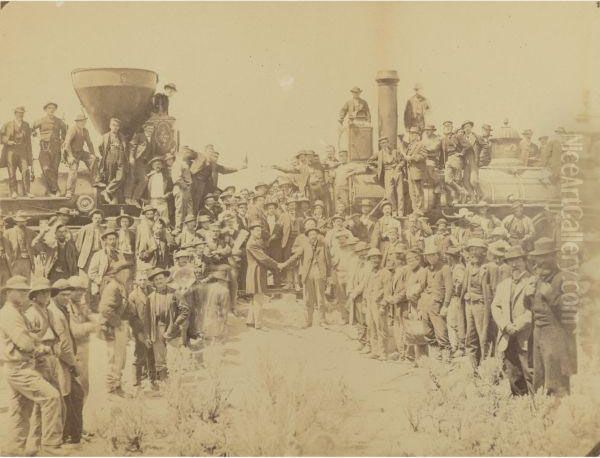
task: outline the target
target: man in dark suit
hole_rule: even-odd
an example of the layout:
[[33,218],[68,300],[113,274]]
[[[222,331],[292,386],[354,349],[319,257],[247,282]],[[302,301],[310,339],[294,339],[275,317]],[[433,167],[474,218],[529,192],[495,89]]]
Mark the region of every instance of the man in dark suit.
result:
[[152,138],[154,130],[154,126],[151,122],[146,122],[143,127],[143,132],[139,132],[134,135],[129,143],[128,157],[131,171],[128,175],[124,193],[125,193],[126,202],[133,205],[138,205],[140,200],[146,189],[146,173],[148,172],[149,162],[155,154]]
[[112,118],[109,125],[110,131],[102,136],[102,142],[99,148],[102,156],[99,166],[100,181],[107,186],[101,194],[108,204],[117,204],[123,201],[123,187],[129,168],[129,161],[127,155],[127,145],[124,137],[120,130],[121,121],[116,118]]
[[49,245],[45,239],[45,231],[41,232],[32,243],[37,256],[42,260],[42,276],[49,279],[53,283],[60,279],[67,279],[78,274],[78,254],[75,242],[71,239],[67,239],[67,234],[68,228],[62,224],[56,227],[55,234],[56,244]]
[[[83,161],[89,169],[92,181],[95,183],[97,178],[97,157],[96,157],[93,144],[90,138],[89,132],[85,127],[87,118],[82,113],[75,118],[75,124],[68,128],[63,146],[64,150],[64,157],[69,168],[65,197],[70,198],[75,194],[78,171],[80,161]],[[88,151],[84,151],[84,145],[88,147]]]
[[267,288],[267,269],[277,269],[281,267],[277,262],[267,255],[264,242],[262,238],[263,232],[263,224],[259,221],[251,221],[249,224],[250,236],[246,244],[247,263],[248,262],[246,277],[246,293],[253,296],[247,318],[246,325],[257,329],[261,329],[261,320],[262,308],[265,301],[265,292]]
[[8,171],[10,193],[12,198],[17,198],[18,185],[17,184],[16,172],[18,169],[22,177],[23,189],[23,195],[30,197],[34,197],[30,192],[30,182],[32,175],[32,163],[33,159],[32,155],[31,136],[32,132],[28,123],[23,120],[25,111],[24,107],[17,107],[15,110],[15,119],[4,124],[0,131],[0,140],[3,145],[2,153],[0,157],[0,167],[7,167]]
[[342,126],[344,121],[347,117],[350,124],[354,124],[360,122],[370,124],[371,120],[371,116],[368,104],[365,100],[360,97],[362,90],[357,87],[351,88],[352,98],[345,103],[339,113],[338,120],[339,125]]
[[297,260],[301,258],[300,274],[304,288],[303,294],[305,303],[305,327],[309,327],[313,325],[313,316],[315,308],[318,310],[320,326],[326,324],[325,315],[325,308],[326,304],[325,293],[327,280],[331,275],[331,259],[324,240],[320,237],[320,233],[316,227],[312,227],[306,230],[306,239],[297,245],[299,249],[280,267],[285,268]]

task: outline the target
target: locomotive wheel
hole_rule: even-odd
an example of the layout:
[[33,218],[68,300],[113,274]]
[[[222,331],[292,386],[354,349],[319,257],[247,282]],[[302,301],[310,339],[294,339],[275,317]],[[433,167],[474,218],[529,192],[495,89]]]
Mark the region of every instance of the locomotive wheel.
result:
[[77,198],[75,205],[78,211],[82,213],[86,214],[90,212],[96,207],[95,200],[92,196],[86,195],[82,195]]

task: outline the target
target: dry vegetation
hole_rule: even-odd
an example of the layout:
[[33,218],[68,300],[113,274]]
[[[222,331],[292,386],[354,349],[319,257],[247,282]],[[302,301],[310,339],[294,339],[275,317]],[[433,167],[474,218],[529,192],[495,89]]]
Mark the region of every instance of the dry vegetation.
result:
[[[219,456],[268,456],[352,454],[352,446],[361,447],[373,439],[367,435],[360,437],[361,424],[385,421],[378,412],[369,409],[368,400],[356,401],[344,381],[305,366],[306,361],[296,361],[273,351],[262,352],[242,382],[225,379],[222,350],[214,346],[204,352],[202,365],[188,350],[174,350],[170,378],[160,398],[137,397],[97,412],[97,433],[105,443],[104,451],[115,455],[152,454]],[[561,401],[543,396],[512,398],[496,360],[487,361],[476,376],[467,364],[456,364],[450,367],[427,359],[418,373],[412,374],[422,388],[414,391],[400,380],[398,392],[389,396],[402,396],[404,412],[398,410],[397,433],[378,444],[371,443],[365,448],[372,454],[411,455],[513,455],[585,455],[600,438],[600,369],[588,361],[581,361],[581,374],[573,378],[573,394]]]

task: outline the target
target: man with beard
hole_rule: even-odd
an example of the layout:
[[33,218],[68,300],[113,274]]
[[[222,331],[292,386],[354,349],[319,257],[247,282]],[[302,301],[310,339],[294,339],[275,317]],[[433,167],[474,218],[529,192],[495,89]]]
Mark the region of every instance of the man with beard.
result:
[[526,254],[520,246],[512,246],[506,253],[504,257],[511,269],[511,276],[502,280],[499,284],[491,306],[491,312],[498,329],[497,352],[502,355],[503,363],[503,371],[510,383],[512,395],[520,395],[533,394],[531,369],[529,365],[529,351],[531,344],[532,312],[525,306],[530,294],[531,274],[527,271]]
[[534,242],[534,249],[528,255],[534,261],[535,281],[524,293],[532,296],[531,303],[534,324],[533,331],[533,389],[536,393],[541,387],[547,395],[564,396],[570,394],[570,376],[577,372],[577,362],[576,329],[578,301],[573,300],[573,294],[565,294],[573,289],[568,287],[569,282],[563,270],[568,266],[559,266],[557,259],[558,249],[552,239],[543,237]]
[[75,243],[72,239],[67,240],[67,234],[68,228],[63,225],[58,225],[55,231],[55,240],[56,246],[50,246],[43,240],[47,232],[43,231],[33,240],[32,244],[41,262],[40,276],[48,278],[51,282],[55,282],[60,279],[67,279],[72,276],[77,275],[79,271],[78,266],[78,253]]
[[24,197],[35,197],[30,192],[30,184],[33,177],[32,165],[33,161],[31,139],[32,131],[29,125],[24,119],[25,107],[17,107],[14,112],[15,119],[4,124],[0,130],[0,141],[3,145],[0,161],[0,167],[7,167],[10,194],[13,199],[17,198],[18,186],[16,173],[18,169],[22,177],[23,193]]
[[78,362],[76,357],[77,349],[73,334],[71,330],[69,305],[72,288],[67,279],[59,279],[52,286],[52,300],[48,308],[52,328],[58,337],[58,341],[54,348],[59,361],[62,374],[59,378],[60,391],[66,407],[64,420],[63,443],[76,446],[80,444],[83,428],[83,407],[84,391],[80,383]]
[[430,109],[430,105],[428,99],[423,96],[420,92],[422,88],[420,84],[415,84],[414,88],[415,94],[407,101],[404,113],[404,125],[407,132],[414,127],[421,130],[425,127],[425,116]]
[[524,214],[524,206],[522,201],[515,201],[511,206],[512,212],[502,220],[503,227],[507,230],[509,237],[509,243],[512,245],[520,245],[525,249],[531,248],[532,240],[535,234],[535,228],[532,221],[528,216]]

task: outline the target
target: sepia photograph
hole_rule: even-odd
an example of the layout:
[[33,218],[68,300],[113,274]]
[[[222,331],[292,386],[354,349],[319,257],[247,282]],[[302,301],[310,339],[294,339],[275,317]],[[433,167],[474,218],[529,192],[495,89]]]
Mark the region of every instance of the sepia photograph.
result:
[[16,1],[0,3],[0,456],[600,456],[600,2],[368,1]]

